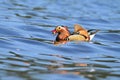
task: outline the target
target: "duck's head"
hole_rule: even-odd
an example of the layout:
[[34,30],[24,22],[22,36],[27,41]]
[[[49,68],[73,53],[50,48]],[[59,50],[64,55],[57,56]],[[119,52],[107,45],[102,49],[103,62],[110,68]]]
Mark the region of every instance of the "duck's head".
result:
[[57,34],[58,32],[57,38],[56,36],[56,41],[65,40],[70,34],[69,30],[68,30],[67,26],[58,26],[53,30],[52,31],[53,34]]
[[68,30],[67,26],[58,26],[53,30],[52,31],[53,34],[65,32],[68,32]]

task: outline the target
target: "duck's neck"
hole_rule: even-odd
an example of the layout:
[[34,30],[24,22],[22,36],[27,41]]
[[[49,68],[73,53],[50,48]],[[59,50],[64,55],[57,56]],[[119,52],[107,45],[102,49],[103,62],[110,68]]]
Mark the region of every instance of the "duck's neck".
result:
[[65,31],[59,32],[56,38],[56,41],[65,40],[66,40],[67,37],[70,36],[70,32],[67,30]]

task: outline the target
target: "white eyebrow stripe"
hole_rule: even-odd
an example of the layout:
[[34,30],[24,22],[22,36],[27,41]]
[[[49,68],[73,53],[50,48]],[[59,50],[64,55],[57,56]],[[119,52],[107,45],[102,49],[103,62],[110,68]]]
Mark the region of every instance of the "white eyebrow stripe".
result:
[[67,29],[61,26],[57,26],[59,27],[65,30]]

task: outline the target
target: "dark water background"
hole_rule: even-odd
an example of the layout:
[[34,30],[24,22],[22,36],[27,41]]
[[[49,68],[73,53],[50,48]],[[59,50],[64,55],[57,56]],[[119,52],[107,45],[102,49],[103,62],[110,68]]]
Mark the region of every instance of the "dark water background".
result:
[[[120,80],[120,0],[0,0],[0,80]],[[55,26],[60,25],[67,25],[72,32],[73,28],[73,25],[76,23],[80,24],[87,29],[98,29],[100,30],[95,37],[90,43],[86,42],[69,42],[63,45],[53,45],[53,41],[55,38],[55,36],[51,34],[51,30],[55,28]]]

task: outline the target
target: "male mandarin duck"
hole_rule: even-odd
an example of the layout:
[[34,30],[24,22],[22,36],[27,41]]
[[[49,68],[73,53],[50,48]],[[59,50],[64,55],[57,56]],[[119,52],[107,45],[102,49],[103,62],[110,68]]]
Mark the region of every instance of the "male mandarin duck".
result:
[[58,26],[53,30],[52,31],[53,34],[59,33],[58,34],[56,38],[56,41],[59,41],[57,42],[62,41],[88,41],[92,40],[92,39],[94,36],[97,31],[98,33],[98,30],[93,31],[95,32],[90,32],[93,30],[88,30],[88,31],[78,24],[75,24],[74,26],[74,30],[73,34],[70,34],[70,32],[67,27],[68,26]]

